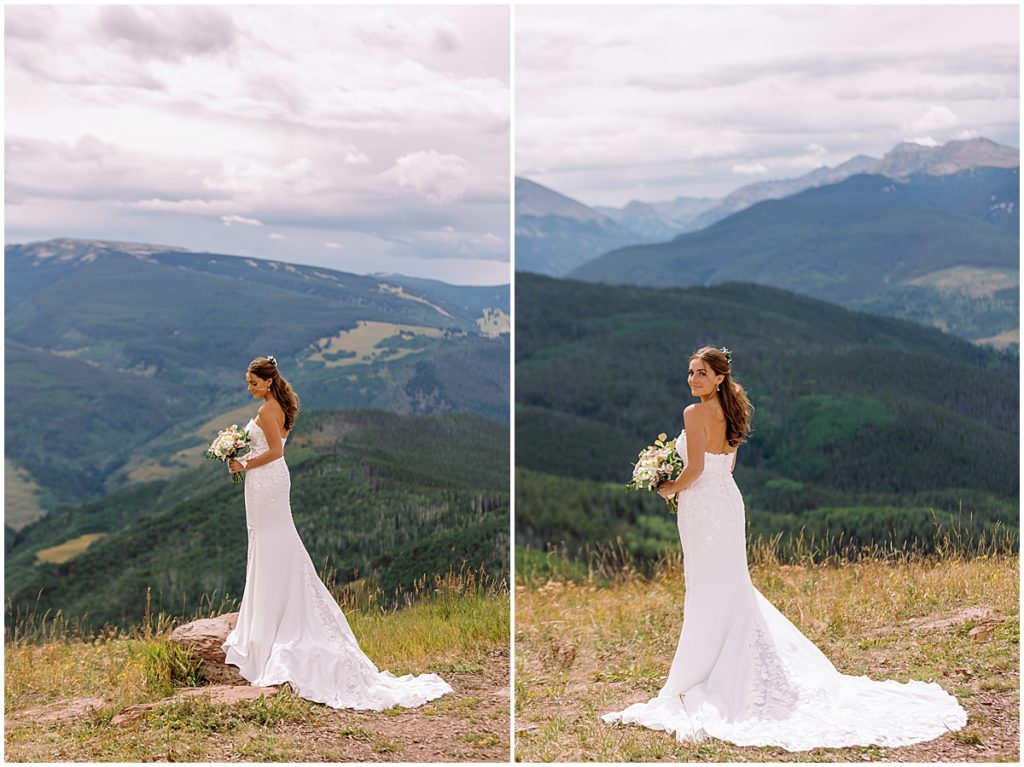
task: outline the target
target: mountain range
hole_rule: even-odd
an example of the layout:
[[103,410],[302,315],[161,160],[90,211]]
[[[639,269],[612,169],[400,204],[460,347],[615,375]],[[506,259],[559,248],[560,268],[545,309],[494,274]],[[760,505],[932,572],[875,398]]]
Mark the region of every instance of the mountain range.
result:
[[509,286],[463,287],[413,278],[356,275],[318,267],[145,244],[64,239],[5,247],[6,405],[5,523],[16,529],[62,504],[77,504],[137,481],[169,477],[202,461],[202,450],[218,429],[256,410],[244,386],[245,366],[256,355],[273,354],[307,409],[380,408],[401,413],[473,412],[508,422]]
[[[517,262],[517,269],[584,280],[664,286],[708,285],[736,279],[774,285],[879,314],[904,317],[983,343],[1003,348],[1019,345],[1019,151],[982,138],[931,147],[904,142],[879,159],[859,155],[835,168],[821,168],[796,179],[758,182],[741,188],[721,200],[685,198],[663,203],[632,203],[621,209],[593,209],[523,179],[517,181],[517,204],[523,201],[523,217],[517,212],[516,252],[527,252],[531,260]],[[632,244],[616,244],[632,235]]]
[[516,271],[563,275],[589,260],[617,247],[647,240],[639,240],[634,230],[574,200],[526,179],[515,178],[515,251]]
[[971,340],[1005,344],[1019,338],[1019,169],[979,168],[946,175],[913,175],[900,182],[878,175],[856,175],[836,184],[817,187],[783,199],[760,202],[700,231],[684,234],[668,242],[619,248],[576,268],[570,276],[581,280],[661,286],[709,285],[732,281],[747,281],[784,288],[847,306],[920,321]]
[[597,211],[632,230],[639,236],[635,242],[669,239],[679,234],[699,230],[764,200],[784,198],[812,188],[838,183],[852,176],[861,174],[878,175],[897,180],[904,180],[914,175],[942,176],[982,167],[1019,168],[1019,150],[981,138],[949,142],[939,146],[927,146],[910,142],[902,142],[880,158],[858,155],[835,167],[821,167],[794,179],[760,181],[743,186],[721,199],[679,197],[672,201],[648,203],[632,201],[622,208],[596,207]]
[[859,155],[833,168],[822,167],[794,179],[766,180],[742,186],[723,198],[701,197],[678,197],[670,201],[654,202],[632,201],[620,208],[605,206],[590,207],[525,178],[516,178],[516,270],[563,277],[587,261],[613,249],[627,245],[662,242],[684,233],[700,230],[761,201],[784,198],[809,189],[839,183],[852,176],[863,174],[883,176],[901,182],[913,175],[943,176],[977,168],[1019,168],[1019,150],[980,137],[932,147],[906,142],[896,146],[881,158]]

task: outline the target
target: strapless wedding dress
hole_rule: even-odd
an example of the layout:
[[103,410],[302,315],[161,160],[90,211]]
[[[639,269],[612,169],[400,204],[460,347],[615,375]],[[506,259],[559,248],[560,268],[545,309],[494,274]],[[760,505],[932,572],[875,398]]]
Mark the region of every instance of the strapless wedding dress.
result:
[[[607,722],[633,723],[675,734],[678,741],[700,740],[709,735],[742,746],[779,746],[793,752],[816,748],[876,745],[892,748],[929,740],[965,726],[968,716],[956,700],[936,683],[883,681],[840,674],[822,653],[752,585],[747,564],[744,502],[731,472],[732,454],[704,454],[705,469],[697,480],[678,494],[678,527],[684,555],[685,590],[682,631],[668,677],[657,697],[601,717]],[[685,431],[676,440],[676,451],[686,459]]]
[[[290,505],[290,474],[283,457],[246,471],[244,485],[248,546],[245,586],[236,626],[223,644],[227,663],[238,667],[243,677],[255,686],[271,686],[289,682],[300,697],[336,708],[383,710],[393,706],[414,707],[452,691],[450,686],[436,674],[395,676],[379,670],[362,651],[340,607],[320,579],[293,523]],[[253,417],[246,427],[252,436],[250,456],[255,457],[269,449],[266,437]]]

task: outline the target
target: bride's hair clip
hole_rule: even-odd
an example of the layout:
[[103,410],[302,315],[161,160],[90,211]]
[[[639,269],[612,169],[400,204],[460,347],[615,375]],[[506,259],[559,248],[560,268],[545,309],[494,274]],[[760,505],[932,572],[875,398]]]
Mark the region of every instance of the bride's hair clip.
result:
[[266,355],[266,359],[273,364],[276,369],[277,366],[277,362],[275,357],[271,355]]
[[731,368],[732,356],[732,352],[727,348],[723,346],[719,349],[725,356]]

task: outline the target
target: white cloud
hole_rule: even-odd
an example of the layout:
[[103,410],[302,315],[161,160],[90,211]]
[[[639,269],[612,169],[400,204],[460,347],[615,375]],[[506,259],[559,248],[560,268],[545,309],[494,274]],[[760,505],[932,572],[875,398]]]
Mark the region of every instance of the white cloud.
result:
[[[476,237],[508,221],[509,83],[509,8],[496,6],[396,7],[348,6],[21,6],[5,8],[6,223],[8,238],[31,239],[44,221],[85,222],[96,237],[145,241],[149,230],[161,242],[236,253],[245,248],[257,256],[261,247],[273,258],[302,258],[305,251],[324,253],[325,240],[345,245],[347,254],[372,243],[374,257],[385,262],[408,239],[405,259],[437,259],[420,238],[447,222]],[[474,172],[461,179],[458,165],[442,160],[437,168],[409,167],[403,178],[409,193],[395,193],[399,176],[382,173],[382,167],[428,146],[441,156],[458,156]],[[263,223],[265,230],[235,222],[230,215]],[[285,241],[266,236],[272,231],[289,232]]]
[[908,133],[928,133],[946,130],[959,126],[961,122],[954,112],[947,107],[939,105],[933,105],[926,111],[910,121],[908,125]]
[[202,184],[209,189],[244,193],[261,192],[272,186],[282,186],[290,188],[308,179],[313,165],[308,158],[299,158],[278,167],[256,160],[234,156],[225,159],[218,173],[203,178]]
[[387,173],[395,178],[399,186],[412,188],[429,200],[440,203],[450,202],[458,199],[466,193],[471,175],[470,164],[457,154],[444,154],[432,149],[424,151],[419,151],[401,156]]
[[168,200],[160,198],[145,199],[116,203],[120,207],[144,211],[175,213],[202,216],[217,216],[234,205],[230,201],[198,199]]
[[344,246],[340,243],[332,241],[328,241],[323,245],[328,249],[334,250],[338,250],[343,249]]
[[431,41],[435,49],[445,52],[453,52],[463,48],[465,41],[461,28],[441,16],[432,16],[422,22],[430,31]]
[[354,147],[350,147],[345,154],[344,160],[347,165],[362,165],[370,163],[370,158],[364,153]]
[[276,241],[281,241],[285,239],[284,235],[276,232],[268,234],[268,239]]
[[456,52],[465,45],[465,40],[461,27],[443,16],[433,15],[412,21],[402,18],[393,8],[376,8],[373,13],[367,14],[355,31],[357,37],[368,44],[394,50],[412,51],[419,49],[427,49],[444,53]]
[[141,6],[112,5],[100,7],[98,25],[109,44],[126,46],[135,55],[142,57],[159,57],[176,60],[191,56],[209,55],[231,48],[235,41],[235,26],[230,16],[220,8],[201,6],[188,10],[172,6]]
[[251,226],[263,226],[262,222],[256,219],[241,216],[232,214],[230,215],[221,216],[222,223],[226,226],[238,225]]
[[941,145],[941,142],[930,136],[920,136],[905,138],[903,142],[929,147],[936,147]]
[[835,165],[861,153],[879,157],[907,136],[930,136],[945,143],[969,124],[996,141],[1016,145],[1019,125],[1019,9],[1008,6],[929,6],[925,14],[920,7],[872,6],[591,5],[527,5],[516,8],[516,172],[589,204],[623,205],[631,199],[654,201],[679,196],[721,196],[762,175],[737,172],[763,164],[771,174],[798,175],[823,164]]
[[751,175],[764,174],[768,173],[768,169],[763,163],[757,162],[750,163],[744,163],[734,164],[732,167],[732,172],[741,175]]

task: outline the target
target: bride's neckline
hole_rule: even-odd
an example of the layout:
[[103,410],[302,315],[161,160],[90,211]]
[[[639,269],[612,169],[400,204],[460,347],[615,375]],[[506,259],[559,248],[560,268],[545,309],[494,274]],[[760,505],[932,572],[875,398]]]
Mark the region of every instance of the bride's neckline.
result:
[[[706,455],[717,456],[730,457],[736,453],[736,449],[730,452],[718,453],[705,450],[704,452]],[[679,436],[685,436],[685,428],[681,431]]]

